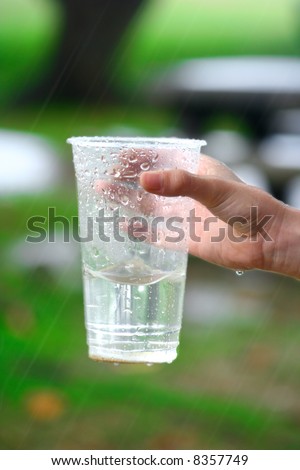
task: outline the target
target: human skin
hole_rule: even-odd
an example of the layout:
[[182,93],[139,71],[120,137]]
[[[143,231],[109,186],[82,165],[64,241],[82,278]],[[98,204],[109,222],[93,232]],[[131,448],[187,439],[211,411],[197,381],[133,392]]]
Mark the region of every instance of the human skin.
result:
[[[189,252],[193,255],[215,264],[237,270],[261,269],[274,272],[300,279],[300,211],[289,207],[266,192],[256,187],[248,185],[239,179],[229,168],[220,162],[202,154],[197,175],[178,169],[174,170],[152,171],[141,173],[140,182],[144,189],[150,193],[171,197],[176,196],[187,196],[195,200],[195,215],[204,221],[213,216],[215,221],[209,226],[212,230],[204,230],[202,222],[195,225],[197,237],[201,240],[196,242],[195,237],[189,238]],[[226,235],[219,241],[213,241],[216,234],[220,233],[221,228]],[[251,208],[257,208],[257,218],[256,222],[251,219]],[[263,228],[266,234],[260,231],[258,222],[263,220],[267,221]],[[240,219],[242,223],[235,222]],[[236,234],[233,238],[230,234]]]

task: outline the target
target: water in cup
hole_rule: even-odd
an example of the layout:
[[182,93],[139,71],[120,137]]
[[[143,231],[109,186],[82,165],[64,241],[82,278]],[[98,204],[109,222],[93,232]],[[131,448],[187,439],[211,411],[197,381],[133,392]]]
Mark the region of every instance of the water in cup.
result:
[[84,266],[84,277],[87,331],[91,358],[125,362],[170,362],[175,359],[179,338],[183,298],[184,294],[186,256],[182,253],[182,263],[176,270],[167,272],[153,270],[148,266],[139,262],[141,260],[134,260],[122,266],[117,265],[98,271],[93,271]]

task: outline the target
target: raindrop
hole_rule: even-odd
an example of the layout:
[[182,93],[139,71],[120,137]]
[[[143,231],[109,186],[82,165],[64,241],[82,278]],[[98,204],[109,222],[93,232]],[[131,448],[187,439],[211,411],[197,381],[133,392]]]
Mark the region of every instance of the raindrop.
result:
[[114,362],[113,365],[116,367],[120,365],[118,362]]
[[143,162],[140,166],[141,169],[145,171],[149,170],[150,166],[149,162]]
[[159,156],[158,153],[155,155],[154,154],[153,160],[152,158],[153,163],[157,162]]
[[153,365],[153,363],[148,363],[146,364],[148,367],[152,367]]
[[236,270],[236,272],[235,272],[237,276],[241,276],[245,273],[244,272],[243,270]]

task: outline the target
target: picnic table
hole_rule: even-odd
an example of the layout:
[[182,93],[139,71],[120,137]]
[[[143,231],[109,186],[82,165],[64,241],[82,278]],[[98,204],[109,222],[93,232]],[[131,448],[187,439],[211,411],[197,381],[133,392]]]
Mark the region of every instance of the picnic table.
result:
[[268,125],[274,113],[281,109],[289,109],[300,108],[300,59],[292,57],[265,57],[238,57],[194,59],[181,62],[161,72],[150,84],[149,93],[151,99],[167,106],[180,113],[181,127],[188,136],[195,137],[199,135],[203,121],[216,113],[233,113],[247,121],[255,135],[260,138],[268,134]]

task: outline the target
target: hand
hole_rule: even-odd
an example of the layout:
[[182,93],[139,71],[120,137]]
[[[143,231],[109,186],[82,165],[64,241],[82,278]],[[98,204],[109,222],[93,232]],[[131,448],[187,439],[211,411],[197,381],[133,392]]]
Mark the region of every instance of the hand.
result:
[[201,218],[201,222],[195,223],[195,233],[189,238],[189,250],[191,254],[216,264],[237,270],[245,270],[254,268],[272,271],[300,278],[300,257],[298,245],[298,238],[300,222],[300,212],[287,206],[262,190],[244,183],[228,168],[223,164],[203,154],[197,176],[181,170],[171,170],[144,172],[140,177],[140,183],[148,192],[166,196],[187,196],[195,200],[195,216]]

